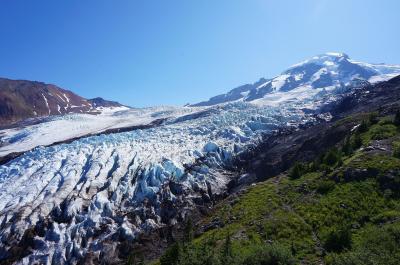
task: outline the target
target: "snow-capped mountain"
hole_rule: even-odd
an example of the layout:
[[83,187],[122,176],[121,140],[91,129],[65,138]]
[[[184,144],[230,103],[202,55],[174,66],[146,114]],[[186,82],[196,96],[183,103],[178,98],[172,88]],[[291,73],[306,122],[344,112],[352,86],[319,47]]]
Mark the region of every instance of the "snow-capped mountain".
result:
[[[0,260],[14,261],[18,264],[38,263],[43,264],[75,264],[79,262],[98,262],[106,257],[117,258],[124,244],[138,239],[141,234],[167,226],[171,226],[184,219],[187,213],[196,205],[207,205],[214,195],[225,192],[232,176],[225,171],[236,158],[248,148],[256,145],[263,136],[276,132],[280,128],[297,128],[302,125],[331,119],[330,113],[323,111],[324,107],[340,98],[343,91],[351,92],[354,79],[372,80],[385,79],[400,72],[400,66],[393,66],[366,64],[353,61],[343,54],[326,54],[314,58],[292,67],[279,76],[269,80],[263,79],[255,84],[237,88],[219,99],[199,104],[207,107],[158,107],[147,109],[122,110],[106,115],[96,115],[92,123],[86,114],[71,114],[13,131],[1,131],[3,144],[0,151],[33,149],[0,166]],[[51,135],[65,128],[74,128],[59,138],[66,140],[84,134],[104,131],[103,123],[117,129],[124,123],[130,130],[118,133],[102,134],[79,138],[74,141],[46,147],[37,145],[38,139],[55,138]],[[154,126],[129,127],[133,124]],[[46,145],[45,139],[39,145]]]
[[12,80],[4,78],[0,78],[0,128],[10,124],[29,118],[34,118],[73,113],[86,113],[97,112],[99,107],[122,107],[122,105],[116,102],[107,101],[101,98],[89,99],[89,100],[79,96],[72,92],[50,84],[46,84],[42,82],[23,80]]
[[239,100],[250,101],[263,98],[273,93],[292,91],[296,89],[313,89],[324,88],[329,89],[347,85],[354,80],[358,79],[373,82],[386,80],[400,74],[400,65],[370,64],[351,60],[348,55],[341,53],[326,53],[304,61],[291,67],[280,75],[271,79],[261,79],[253,84],[249,84],[238,87],[225,94],[216,96],[206,101],[195,104],[192,106],[207,106]]

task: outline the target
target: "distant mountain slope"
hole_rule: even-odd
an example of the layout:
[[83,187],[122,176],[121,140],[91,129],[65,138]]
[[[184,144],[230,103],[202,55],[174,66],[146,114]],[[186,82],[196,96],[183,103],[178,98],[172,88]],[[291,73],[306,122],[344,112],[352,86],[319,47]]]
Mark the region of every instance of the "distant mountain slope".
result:
[[253,84],[247,84],[236,88],[224,94],[213,97],[208,100],[192,105],[195,106],[207,106],[239,100],[250,101],[263,98],[267,95],[270,95],[279,92],[288,92],[297,89],[336,88],[346,85],[355,80],[364,80],[373,82],[386,80],[400,74],[400,65],[373,64],[358,62],[350,59],[349,56],[343,53],[327,53],[321,55],[315,56],[308,60],[302,62],[293,66],[275,78],[269,79],[262,78],[257,82]]
[[114,101],[109,101],[104,99],[100,97],[95,97],[97,98],[89,99],[88,98],[88,102],[93,106],[91,107],[120,107],[123,106],[119,103]]
[[0,78],[0,124],[4,125],[13,123],[25,119],[29,118],[72,113],[77,113],[90,112],[96,107],[115,107],[123,105],[116,102],[107,101],[103,99],[99,98],[88,100],[68,90],[63,89],[54,85],[41,82],[24,80],[13,80],[4,78]]

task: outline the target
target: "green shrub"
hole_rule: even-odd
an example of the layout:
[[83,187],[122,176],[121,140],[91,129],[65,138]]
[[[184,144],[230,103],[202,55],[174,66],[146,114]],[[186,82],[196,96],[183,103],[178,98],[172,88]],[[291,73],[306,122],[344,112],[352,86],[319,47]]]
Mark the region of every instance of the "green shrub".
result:
[[177,243],[175,243],[165,251],[164,255],[161,256],[160,260],[160,264],[163,265],[176,265],[180,264],[179,262],[182,252],[181,246]]
[[371,112],[368,118],[369,124],[373,125],[374,124],[378,123],[379,121],[378,116],[379,115],[375,112],[372,113]]
[[376,224],[381,224],[397,220],[398,218],[400,221],[400,212],[395,210],[389,210],[391,211],[386,211],[371,218],[371,221]]
[[393,156],[397,158],[400,158],[400,142],[398,141],[394,142],[393,143]]
[[323,162],[325,164],[331,166],[333,166],[341,162],[341,154],[338,150],[337,148],[333,148],[329,150],[324,157]]
[[377,227],[370,227],[364,230],[360,235],[360,240],[355,247],[355,249],[351,251],[339,254],[334,254],[329,258],[329,262],[326,264],[343,265],[398,265],[400,258],[400,230],[399,223],[395,225],[391,225],[383,228]]
[[296,162],[292,168],[290,170],[288,175],[290,179],[297,179],[301,177],[301,176],[307,172],[307,167],[306,165],[302,163]]
[[351,137],[349,136],[347,136],[344,141],[341,151],[346,155],[348,156],[348,155],[352,154],[353,150],[352,144],[351,141]]
[[374,140],[378,140],[385,139],[389,138],[397,134],[395,125],[390,124],[386,124],[384,125],[376,125],[371,128],[369,132],[370,136],[370,139]]
[[189,218],[186,223],[184,229],[184,242],[191,242],[193,239],[194,230],[193,227],[193,223],[191,219]]
[[170,247],[160,259],[160,265],[241,265],[292,265],[296,264],[296,261],[289,249],[279,244],[254,243],[246,247],[245,251],[238,250],[234,251],[232,247],[233,246],[229,235],[222,246],[214,245],[213,249],[206,243],[202,243],[201,245],[189,244],[183,248],[177,244]]
[[393,123],[395,124],[393,125],[400,126],[400,110],[398,110],[395,115]]
[[232,244],[231,237],[230,233],[228,233],[225,239],[224,245],[223,247],[221,261],[226,264],[228,264],[232,263],[234,259],[233,254]]
[[364,120],[363,120],[360,125],[359,125],[357,129],[357,133],[363,133],[367,131],[368,131],[369,125],[368,121]]
[[242,262],[237,264],[244,265],[292,265],[296,264],[295,260],[292,255],[289,249],[283,247],[277,244],[271,245],[257,246],[249,255],[245,256]]
[[356,133],[352,138],[351,145],[352,149],[355,150],[359,149],[362,145],[363,144],[362,141],[360,134]]
[[340,228],[342,229],[334,229],[328,233],[324,242],[324,247],[326,251],[339,253],[347,249],[350,249],[352,241],[351,240],[351,234],[349,229],[345,228]]
[[335,188],[335,182],[330,180],[326,180],[319,182],[317,186],[316,191],[321,194],[326,194],[331,191]]
[[387,116],[383,118],[377,123],[380,125],[393,124],[393,118]]

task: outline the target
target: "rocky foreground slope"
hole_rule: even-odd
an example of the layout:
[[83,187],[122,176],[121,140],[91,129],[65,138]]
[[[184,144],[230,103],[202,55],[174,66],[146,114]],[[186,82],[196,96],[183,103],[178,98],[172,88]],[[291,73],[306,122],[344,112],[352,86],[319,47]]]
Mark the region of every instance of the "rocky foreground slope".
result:
[[[238,175],[237,169],[259,157],[249,168],[262,170],[260,159],[273,160],[258,150],[269,136],[285,131],[291,132],[329,121],[339,109],[345,110],[347,99],[350,107],[360,106],[359,102],[364,96],[380,105],[385,100],[393,101],[395,97],[384,95],[382,100],[368,97],[391,82],[398,86],[398,78],[382,85],[370,86],[360,73],[345,71],[348,78],[346,82],[317,87],[310,85],[308,79],[305,83],[287,90],[274,89],[253,101],[237,100],[223,104],[203,108],[192,107],[173,111],[176,115],[169,115],[169,110],[156,108],[152,113],[146,112],[150,118],[167,117],[164,121],[150,128],[80,138],[73,142],[44,147],[39,146],[0,166],[0,261],[19,264],[38,263],[42,264],[115,263],[122,262],[130,248],[145,235],[173,226],[185,220],[200,205],[205,209],[237,185],[248,184],[259,177],[249,170],[247,175]],[[336,55],[321,56],[320,64],[331,66],[346,58],[340,54]],[[24,128],[27,136],[46,126],[54,124],[43,123],[35,127]],[[267,171],[283,170],[289,166],[283,155],[281,169],[273,167]],[[340,68],[325,68],[334,75],[344,76]],[[321,78],[320,69],[314,68],[315,72],[306,74],[313,76],[314,81]],[[368,78],[387,78],[386,74],[376,74]],[[67,115],[60,118],[68,123],[71,116]],[[123,111],[116,115],[122,119],[127,112]],[[395,67],[385,67],[393,75]],[[278,160],[282,153],[278,151],[274,158]]]

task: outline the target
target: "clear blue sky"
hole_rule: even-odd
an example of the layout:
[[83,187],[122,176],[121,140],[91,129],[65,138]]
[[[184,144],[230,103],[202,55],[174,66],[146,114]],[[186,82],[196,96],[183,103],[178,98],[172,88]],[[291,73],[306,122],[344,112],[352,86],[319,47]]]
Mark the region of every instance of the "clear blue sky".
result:
[[146,106],[164,104],[180,105],[200,101],[245,83],[255,82],[261,77],[273,77],[291,65],[314,55],[330,51],[340,51],[348,53],[351,58],[369,62],[400,63],[400,0],[394,0],[262,0],[117,0],[46,0],[1,0],[0,5],[0,76],[17,79],[37,80],[56,84],[86,97],[100,96],[134,106]]

